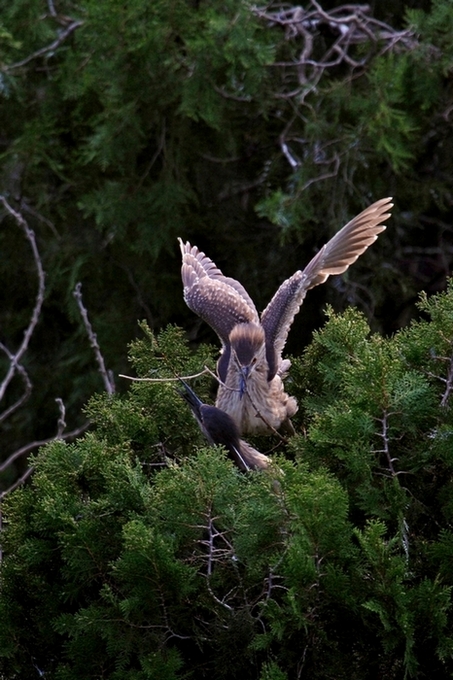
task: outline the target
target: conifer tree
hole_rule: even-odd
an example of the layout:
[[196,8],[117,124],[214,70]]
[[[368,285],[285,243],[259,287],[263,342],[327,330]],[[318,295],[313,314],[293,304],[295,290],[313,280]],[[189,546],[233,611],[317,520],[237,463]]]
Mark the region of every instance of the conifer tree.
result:
[[[5,498],[0,603],[0,670],[4,678],[164,678],[196,677],[281,679],[304,675],[315,678],[414,677],[444,678],[452,674],[451,591],[453,585],[451,511],[453,348],[453,289],[420,302],[425,318],[387,339],[372,333],[363,315],[351,309],[339,316],[333,313],[301,358],[295,358],[290,386],[302,405],[294,423],[299,434],[286,443],[273,441],[275,465],[268,471],[241,473],[222,449],[207,446],[172,377],[201,373],[193,385],[208,402],[211,378],[202,369],[213,365],[212,347],[189,348],[180,329],[170,326],[157,336],[143,325],[146,337],[131,346],[131,360],[138,375],[152,380],[133,383],[127,395],[97,395],[86,408],[94,427],[74,444],[56,440],[35,456],[32,483]],[[271,448],[271,437],[260,437],[255,444]]]

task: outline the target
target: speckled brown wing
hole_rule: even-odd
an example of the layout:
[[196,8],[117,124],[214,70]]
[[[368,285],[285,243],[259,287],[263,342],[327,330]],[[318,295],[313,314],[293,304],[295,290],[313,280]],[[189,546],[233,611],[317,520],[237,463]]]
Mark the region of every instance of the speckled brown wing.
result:
[[350,221],[325,245],[302,271],[298,271],[281,285],[262,314],[261,321],[266,337],[266,354],[269,367],[269,381],[275,376],[292,322],[298,312],[308,290],[326,281],[329,276],[343,273],[377,238],[386,227],[382,223],[391,216],[389,211],[393,206],[390,198],[384,198],[374,203]]
[[189,242],[184,243],[179,239],[183,262],[181,271],[184,290],[184,299],[189,308],[209,324],[218,335],[224,347],[229,344],[228,337],[233,327],[239,323],[254,322],[259,324],[259,318],[254,303],[242,285],[237,281],[229,277],[225,277],[210,258],[209,258],[195,246],[191,246]]

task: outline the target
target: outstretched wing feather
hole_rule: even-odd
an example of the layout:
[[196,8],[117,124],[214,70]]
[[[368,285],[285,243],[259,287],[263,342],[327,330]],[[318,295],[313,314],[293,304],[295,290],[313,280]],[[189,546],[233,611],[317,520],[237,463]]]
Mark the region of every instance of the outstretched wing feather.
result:
[[[224,346],[228,344],[229,334],[237,323],[258,322],[258,315],[237,292],[236,290],[220,279],[212,279],[205,277],[195,280],[191,272],[185,276],[191,285],[184,288],[184,299],[189,308],[209,324],[218,335]],[[184,269],[187,265],[183,265],[183,281],[185,277]]]
[[378,201],[370,206],[344,226],[328,243],[324,245],[303,271],[298,271],[281,285],[262,314],[261,320],[266,336],[267,359],[269,366],[269,381],[276,374],[288,333],[295,316],[298,312],[308,290],[324,282],[329,276],[343,273],[377,238],[379,234],[387,228],[381,223],[390,217],[390,210],[393,206],[389,197]]
[[187,265],[185,269],[183,268],[182,275],[184,288],[190,287],[195,281],[206,277],[212,280],[219,281],[232,289],[247,303],[253,313],[258,317],[254,303],[245,289],[238,281],[230,277],[226,277],[210,258],[207,256],[195,246],[192,247],[189,242],[184,243],[178,238],[183,260],[183,266]]

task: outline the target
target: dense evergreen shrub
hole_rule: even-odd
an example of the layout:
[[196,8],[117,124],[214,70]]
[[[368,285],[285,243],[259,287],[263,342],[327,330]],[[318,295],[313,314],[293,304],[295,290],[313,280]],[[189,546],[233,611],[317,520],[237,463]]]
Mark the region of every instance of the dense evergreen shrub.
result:
[[[446,678],[452,674],[452,489],[453,288],[419,304],[426,318],[386,339],[371,333],[363,315],[353,310],[330,318],[301,358],[294,360],[290,388],[302,405],[294,421],[298,434],[285,444],[263,436],[253,442],[264,451],[276,444],[275,467],[266,472],[241,473],[220,449],[208,448],[173,381],[135,382],[125,396],[93,396],[87,408],[94,428],[72,445],[57,440],[37,454],[31,484],[10,494],[4,502],[5,523],[0,601],[0,668],[4,679],[45,677],[69,680],[92,678],[255,678],[275,680],[300,676],[315,678]],[[146,338],[133,344],[130,357],[141,377],[164,378],[195,373],[212,364],[212,349],[202,346],[192,354],[178,328],[169,327],[157,336],[145,328]],[[210,378],[202,375],[193,384],[205,400],[209,400]]]

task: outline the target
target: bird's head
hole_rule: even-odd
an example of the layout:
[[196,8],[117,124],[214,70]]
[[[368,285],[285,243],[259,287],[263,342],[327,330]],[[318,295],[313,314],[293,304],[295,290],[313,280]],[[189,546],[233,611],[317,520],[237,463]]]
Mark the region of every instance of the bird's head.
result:
[[257,324],[249,322],[237,324],[232,330],[229,337],[231,347],[232,359],[241,375],[240,382],[240,396],[242,397],[246,389],[246,382],[253,373],[267,370],[265,340],[265,336],[263,328]]

